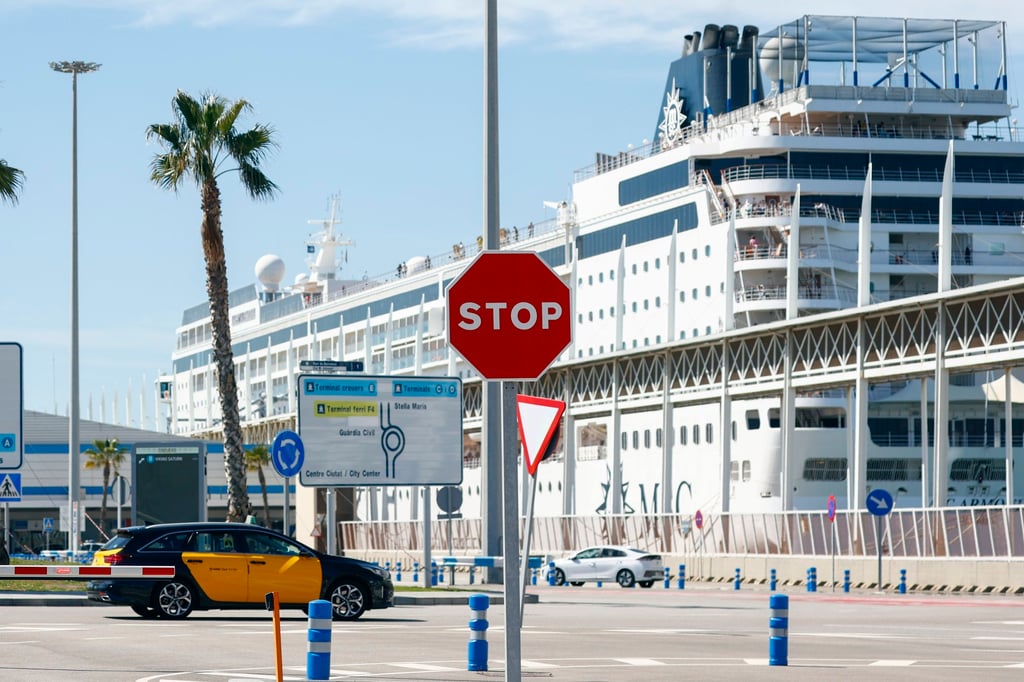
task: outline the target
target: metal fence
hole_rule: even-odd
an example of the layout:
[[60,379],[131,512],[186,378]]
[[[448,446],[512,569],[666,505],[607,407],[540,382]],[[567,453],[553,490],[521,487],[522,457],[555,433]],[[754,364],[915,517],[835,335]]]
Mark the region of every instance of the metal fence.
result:
[[[534,519],[530,553],[560,555],[592,545],[615,544],[632,546],[645,551],[685,555],[739,554],[757,556],[826,556],[832,553],[832,542],[838,555],[869,558],[878,554],[879,544],[887,556],[914,558],[971,558],[1004,559],[1024,557],[1024,506],[1012,506],[898,510],[879,518],[865,512],[837,512],[832,522],[825,511],[752,514],[705,514],[699,525],[692,515],[615,515],[547,517]],[[345,549],[372,551],[421,551],[423,542],[423,521],[381,521],[377,522],[343,522],[338,525],[342,544]],[[461,519],[431,523],[432,552],[481,553],[481,520]],[[521,522],[521,538],[526,529]]]

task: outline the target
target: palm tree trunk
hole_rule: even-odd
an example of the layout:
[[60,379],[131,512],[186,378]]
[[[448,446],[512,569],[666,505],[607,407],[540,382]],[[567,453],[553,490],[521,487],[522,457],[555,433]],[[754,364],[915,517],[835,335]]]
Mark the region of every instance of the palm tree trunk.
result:
[[100,517],[100,525],[101,531],[105,536],[106,532],[105,520],[108,491],[110,476],[110,464],[104,464],[102,473],[103,475],[103,487]]
[[257,467],[258,478],[261,488],[263,500],[264,514],[264,526],[268,528],[272,527],[270,515],[269,499],[265,475],[262,466]]
[[228,281],[221,220],[220,192],[215,179],[205,181],[202,187],[202,241],[207,274],[207,289],[210,302],[214,357],[217,370],[217,382],[221,408],[225,458],[224,463],[228,488],[227,521],[244,522],[249,506],[247,478],[238,408],[238,400],[230,332]]

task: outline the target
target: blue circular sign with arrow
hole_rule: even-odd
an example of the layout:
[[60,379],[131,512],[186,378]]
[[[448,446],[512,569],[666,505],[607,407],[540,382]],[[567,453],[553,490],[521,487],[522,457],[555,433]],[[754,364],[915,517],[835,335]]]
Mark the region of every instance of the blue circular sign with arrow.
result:
[[891,512],[894,504],[893,496],[887,490],[881,489],[877,489],[871,491],[868,495],[866,501],[867,510],[872,514],[876,516],[885,516]]
[[287,478],[298,474],[304,462],[304,447],[300,436],[293,431],[285,430],[278,433],[273,442],[271,453],[271,460],[277,473],[283,477]]

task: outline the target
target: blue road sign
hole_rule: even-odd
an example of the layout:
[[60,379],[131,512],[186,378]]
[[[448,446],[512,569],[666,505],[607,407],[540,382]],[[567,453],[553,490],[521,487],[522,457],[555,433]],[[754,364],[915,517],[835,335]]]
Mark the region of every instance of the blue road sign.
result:
[[281,476],[287,478],[298,474],[304,462],[304,446],[300,437],[296,432],[285,430],[278,433],[274,440],[271,453],[271,459],[275,469]]
[[54,532],[55,528],[54,518],[50,517],[45,517],[43,520],[43,529],[45,533]]
[[886,490],[882,489],[871,490],[866,499],[866,507],[871,514],[878,516],[885,516],[891,512],[894,504],[893,496]]
[[21,502],[21,473],[0,473],[0,502]]
[[830,521],[834,521],[836,513],[836,500],[834,495],[830,495],[828,499],[827,504],[828,517]]

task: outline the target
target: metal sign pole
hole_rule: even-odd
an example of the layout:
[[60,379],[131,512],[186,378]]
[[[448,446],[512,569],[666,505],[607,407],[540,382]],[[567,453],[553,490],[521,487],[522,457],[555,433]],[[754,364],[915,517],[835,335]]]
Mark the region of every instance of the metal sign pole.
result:
[[522,613],[519,607],[520,593],[518,582],[519,576],[515,563],[520,555],[518,487],[518,437],[516,403],[517,389],[515,382],[501,381],[503,426],[502,432],[503,454],[503,539],[505,626],[506,682],[518,682],[521,678],[521,635]]
[[534,512],[534,504],[537,485],[537,475],[531,475],[532,483],[529,489],[525,522],[525,537],[523,545],[521,564],[521,587],[520,614],[524,613],[525,607],[526,587],[528,583],[529,569],[529,553],[532,536],[532,524]]
[[878,581],[877,579],[878,590],[881,591],[882,587],[882,549],[881,526],[881,521],[882,517],[880,515],[876,515],[876,533],[877,555],[877,571]]
[[835,592],[836,574],[836,530],[834,521],[830,521],[831,533],[831,547],[832,569],[831,584],[832,582],[832,591]]

